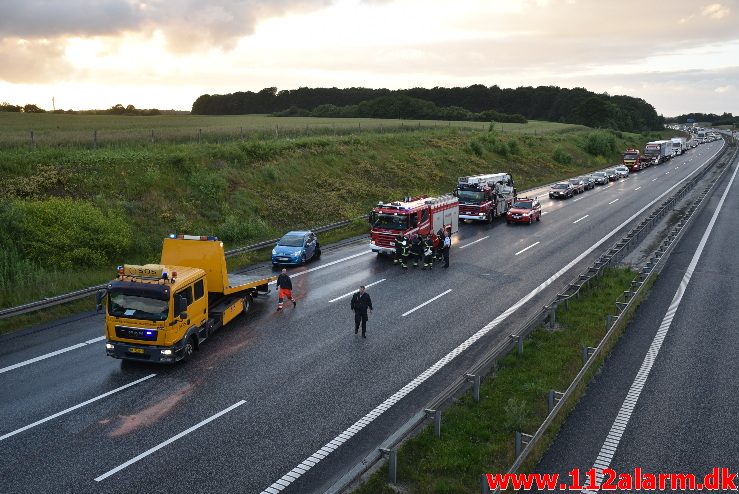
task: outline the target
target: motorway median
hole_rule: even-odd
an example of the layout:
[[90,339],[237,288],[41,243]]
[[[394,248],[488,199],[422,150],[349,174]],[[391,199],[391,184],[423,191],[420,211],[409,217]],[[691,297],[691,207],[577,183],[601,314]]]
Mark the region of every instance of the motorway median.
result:
[[[630,285],[636,273],[628,268],[607,269],[581,292],[580,297],[570,300],[567,308],[563,305],[558,308],[556,318],[558,324],[555,329],[538,328],[525,342],[523,356],[511,353],[499,361],[497,369],[481,385],[479,402],[475,402],[469,392],[443,413],[441,438],[434,437],[433,426],[428,426],[401,446],[397,455],[397,485],[387,485],[387,465],[370,475],[354,492],[364,494],[405,492],[422,493],[461,493],[480,492],[480,475],[486,473],[504,473],[515,460],[515,431],[533,433],[548,415],[547,394],[550,389],[565,390],[582,367],[582,346],[596,346],[606,333],[604,321],[613,311],[613,303]],[[553,438],[566,417],[566,413],[558,416],[533,455],[529,457],[526,467],[532,469]],[[585,389],[584,384],[569,405],[567,413]]]

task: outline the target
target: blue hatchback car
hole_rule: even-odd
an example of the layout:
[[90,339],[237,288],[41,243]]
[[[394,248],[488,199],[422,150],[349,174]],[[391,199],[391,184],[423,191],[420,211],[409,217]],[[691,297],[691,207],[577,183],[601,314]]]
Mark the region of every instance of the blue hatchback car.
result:
[[312,259],[316,259],[320,258],[321,250],[316,234],[311,231],[291,231],[284,235],[277,243],[272,252],[272,262],[274,266],[283,265],[298,265],[303,264]]

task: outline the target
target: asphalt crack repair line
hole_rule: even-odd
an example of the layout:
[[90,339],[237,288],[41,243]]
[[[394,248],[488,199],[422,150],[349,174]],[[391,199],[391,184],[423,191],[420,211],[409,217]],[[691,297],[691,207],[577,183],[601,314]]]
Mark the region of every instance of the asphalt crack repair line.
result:
[[[677,290],[653,340],[607,436],[594,464],[596,471],[596,484],[600,485],[603,479],[603,470],[609,467],[644,386],[666,336],[699,260],[737,174],[738,166],[733,173],[730,181],[724,192]],[[592,493],[598,490],[583,489],[583,493]]]
[[284,490],[323,460],[331,453],[348,441],[399,401],[435,374],[447,364],[496,327],[585,258],[660,200],[679,186],[720,152],[720,149],[702,165],[697,167],[687,175],[643,207],[615,228],[608,234],[571,261],[508,309],[478,331],[368,413],[308,457],[272,484],[263,490],[261,494],[276,494]]

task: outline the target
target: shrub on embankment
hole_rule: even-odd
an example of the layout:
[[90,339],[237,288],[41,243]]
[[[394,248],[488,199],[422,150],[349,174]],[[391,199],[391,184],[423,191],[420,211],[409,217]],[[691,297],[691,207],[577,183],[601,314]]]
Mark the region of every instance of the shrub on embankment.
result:
[[618,160],[618,152],[628,146],[642,146],[648,139],[642,135],[573,128],[562,132],[536,136],[445,129],[400,133],[368,133],[359,135],[235,141],[219,144],[149,144],[86,149],[79,147],[0,150],[0,247],[4,253],[0,261],[0,308],[107,280],[115,265],[124,262],[156,262],[162,237],[172,232],[219,235],[229,248],[277,236],[288,229],[307,228],[365,214],[377,201],[424,193],[435,194],[451,191],[458,176],[493,171],[511,171],[520,190],[598,168]]

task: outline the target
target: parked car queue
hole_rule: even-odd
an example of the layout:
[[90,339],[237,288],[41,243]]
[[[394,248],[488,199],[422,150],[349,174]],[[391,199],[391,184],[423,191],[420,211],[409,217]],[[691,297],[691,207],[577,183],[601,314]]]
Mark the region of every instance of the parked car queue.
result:
[[594,172],[590,174],[570,179],[566,181],[555,183],[550,187],[549,194],[549,199],[567,199],[583,193],[588,190],[595,188],[597,186],[606,185],[611,182],[627,178],[629,174],[628,168],[622,164],[618,166],[601,171]]

